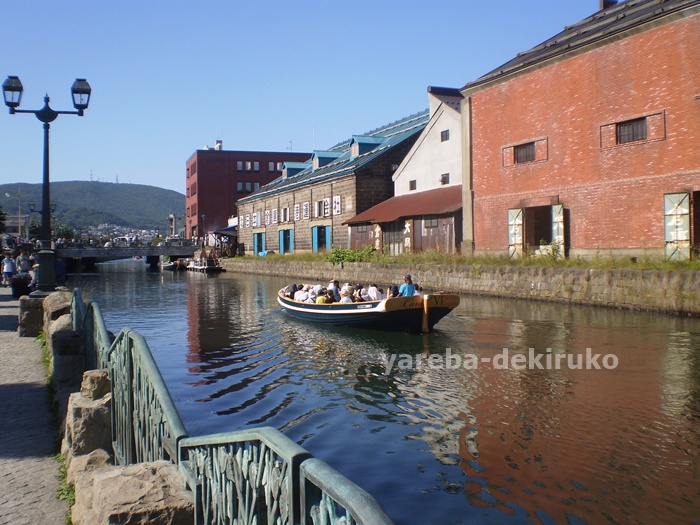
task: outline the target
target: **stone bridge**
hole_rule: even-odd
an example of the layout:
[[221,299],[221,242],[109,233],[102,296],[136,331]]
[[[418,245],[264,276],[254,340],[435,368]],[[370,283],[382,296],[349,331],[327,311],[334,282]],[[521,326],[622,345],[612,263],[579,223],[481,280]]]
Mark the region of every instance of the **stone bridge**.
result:
[[91,268],[97,263],[138,257],[145,258],[147,263],[153,268],[157,267],[161,256],[169,256],[172,261],[182,258],[192,258],[195,252],[200,247],[192,245],[172,245],[170,246],[154,246],[120,247],[103,248],[99,247],[54,247],[56,256],[64,259],[68,271],[79,271],[83,268]]

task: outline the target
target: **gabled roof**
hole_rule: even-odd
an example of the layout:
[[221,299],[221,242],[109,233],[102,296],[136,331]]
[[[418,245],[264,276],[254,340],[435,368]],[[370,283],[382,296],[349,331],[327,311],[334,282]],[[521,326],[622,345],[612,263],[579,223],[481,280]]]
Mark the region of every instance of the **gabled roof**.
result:
[[436,189],[396,196],[382,202],[346,221],[342,224],[372,224],[392,222],[402,218],[432,215],[442,215],[452,213],[462,208],[462,185],[456,185]]
[[651,22],[692,7],[700,6],[700,0],[627,0],[608,7],[577,23],[567,27],[560,33],[529,50],[520,53],[513,59],[474,81],[467,84],[463,89],[472,88],[567,53],[573,52],[583,47]]
[[321,150],[315,150],[312,155],[312,160],[313,158],[326,159],[333,159],[337,158],[343,154],[339,151]]
[[461,102],[464,98],[460,90],[456,88],[429,86],[427,91],[445,104],[458,112],[461,112]]
[[352,139],[340,143],[328,150],[342,153],[338,157],[325,165],[314,170],[311,161],[306,165],[305,169],[291,177],[279,177],[252,194],[238,200],[238,203],[244,203],[262,197],[320,182],[325,180],[350,174],[359,169],[368,165],[377,158],[414,135],[418,134],[423,130],[429,119],[429,111],[425,110],[369,132],[352,137],[368,137],[380,143],[369,152],[352,157],[350,149]]

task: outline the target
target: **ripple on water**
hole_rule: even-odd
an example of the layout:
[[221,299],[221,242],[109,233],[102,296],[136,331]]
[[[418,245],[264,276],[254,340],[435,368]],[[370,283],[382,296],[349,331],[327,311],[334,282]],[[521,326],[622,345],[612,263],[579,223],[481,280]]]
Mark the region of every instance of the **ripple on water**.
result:
[[[397,523],[505,523],[692,522],[700,513],[696,469],[700,446],[700,355],[700,321],[465,296],[459,309],[442,321],[433,335],[421,336],[316,326],[291,319],[276,306],[274,292],[285,283],[261,278],[143,275],[133,273],[106,282],[85,276],[112,330],[129,325],[146,336],[188,429],[193,435],[226,431],[253,425],[272,425],[352,479],[377,498]],[[498,370],[489,364],[470,370],[395,369],[387,373],[386,360],[391,356],[445,355],[447,349],[460,356],[492,357],[506,347],[512,352],[543,351],[615,353],[621,366],[614,370]]]

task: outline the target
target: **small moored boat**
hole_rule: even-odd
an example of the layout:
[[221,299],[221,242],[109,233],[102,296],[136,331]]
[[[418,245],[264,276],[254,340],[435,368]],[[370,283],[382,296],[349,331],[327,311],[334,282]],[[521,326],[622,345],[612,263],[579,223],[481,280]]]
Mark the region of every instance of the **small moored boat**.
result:
[[318,304],[295,301],[284,295],[284,288],[278,292],[278,303],[290,314],[298,318],[319,323],[388,330],[423,333],[430,332],[437,323],[451,311],[459,305],[460,300],[457,294],[438,293],[392,298],[366,302]]
[[190,261],[187,267],[188,271],[193,271],[205,273],[217,273],[224,272],[225,270],[214,257],[208,257],[206,258],[198,259]]

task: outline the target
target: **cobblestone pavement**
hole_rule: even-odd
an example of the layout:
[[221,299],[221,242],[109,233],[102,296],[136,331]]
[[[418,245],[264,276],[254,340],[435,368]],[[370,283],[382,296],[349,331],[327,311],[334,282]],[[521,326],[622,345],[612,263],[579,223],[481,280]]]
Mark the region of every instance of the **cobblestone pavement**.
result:
[[40,344],[33,338],[20,338],[17,334],[19,306],[19,301],[12,297],[10,288],[0,287],[0,525],[65,525],[68,508],[66,502],[57,498],[59,483],[58,471],[59,465],[53,457],[58,450],[56,429],[48,403],[48,392],[45,382],[45,371],[42,361]]

